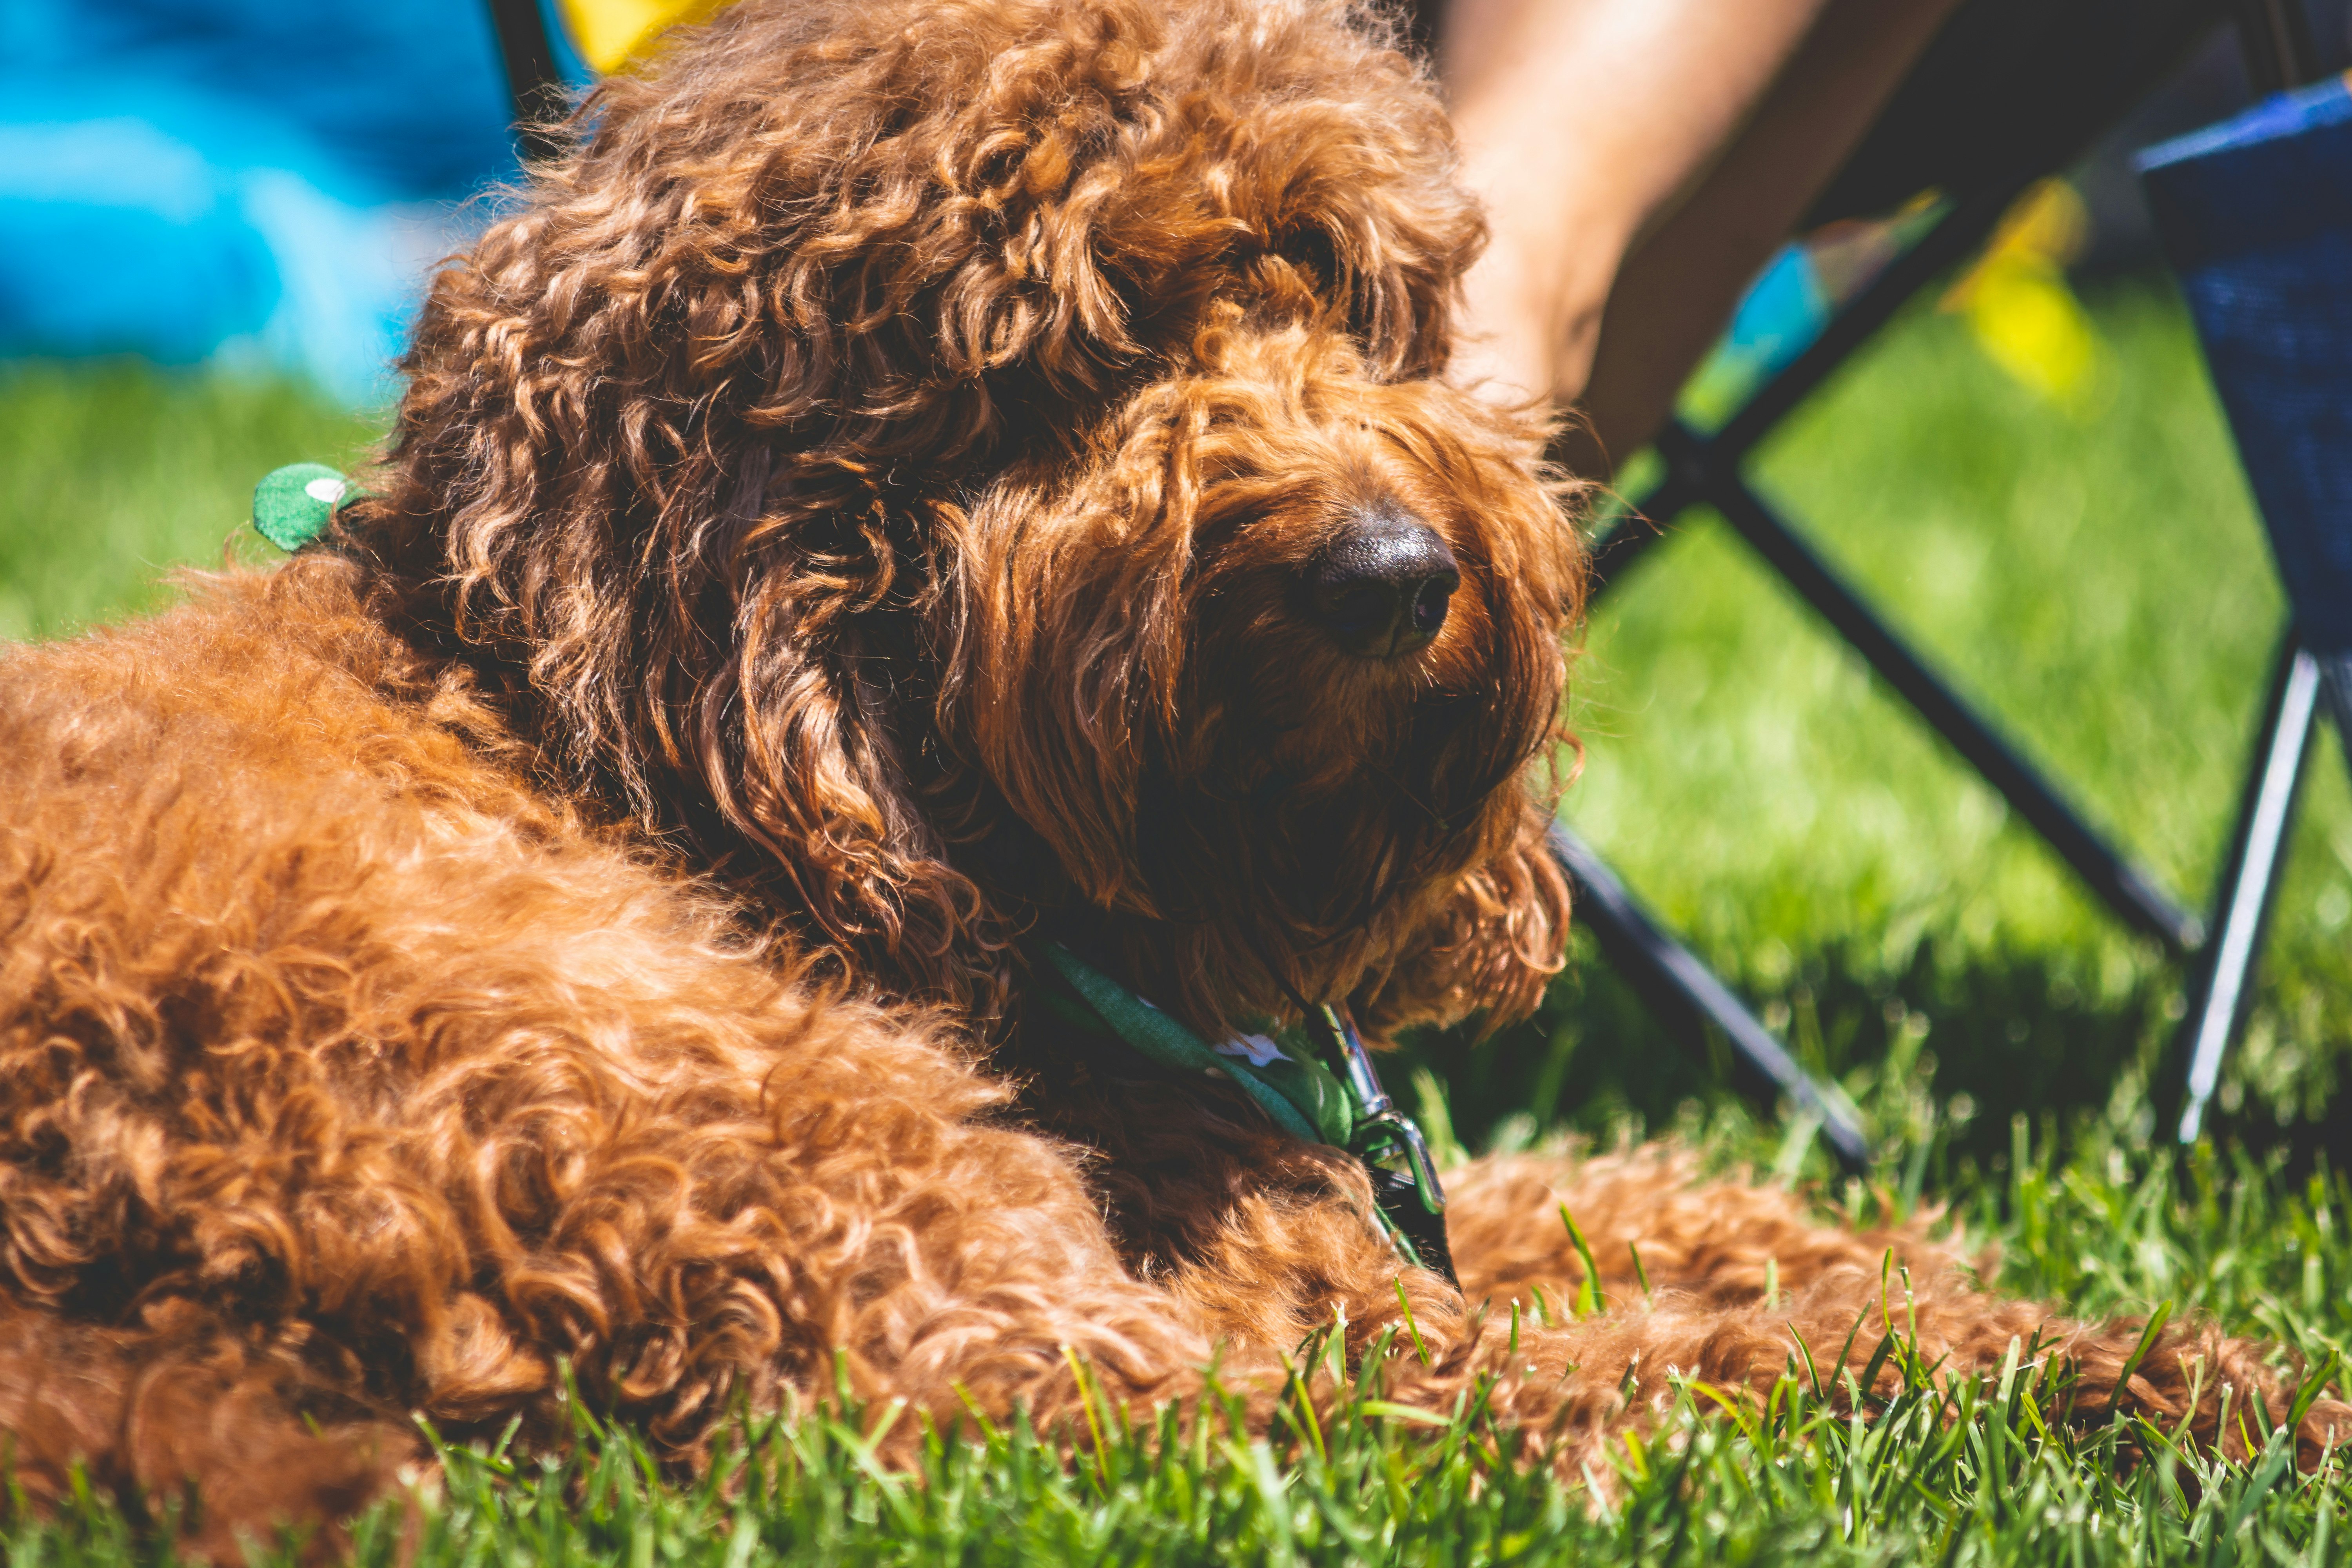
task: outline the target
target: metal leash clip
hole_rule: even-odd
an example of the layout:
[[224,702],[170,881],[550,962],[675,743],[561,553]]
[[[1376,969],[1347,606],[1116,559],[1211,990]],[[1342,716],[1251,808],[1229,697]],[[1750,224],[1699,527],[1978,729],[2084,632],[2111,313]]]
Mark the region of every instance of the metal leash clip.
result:
[[1349,1086],[1360,1105],[1360,1125],[1375,1129],[1374,1137],[1384,1136],[1401,1151],[1422,1204],[1432,1216],[1444,1214],[1446,1201],[1424,1135],[1415,1121],[1399,1110],[1381,1084],[1366,1047],[1344,1007],[1325,1005],[1320,1010],[1334,1037]]

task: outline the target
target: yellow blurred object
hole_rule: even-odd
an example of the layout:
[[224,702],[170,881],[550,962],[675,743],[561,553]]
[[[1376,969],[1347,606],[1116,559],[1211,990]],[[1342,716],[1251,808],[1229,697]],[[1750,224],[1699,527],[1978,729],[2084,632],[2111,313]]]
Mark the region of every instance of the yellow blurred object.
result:
[[673,26],[704,21],[722,8],[727,0],[558,0],[563,19],[583,57],[599,74],[609,74],[646,52],[661,33]]
[[1989,356],[2016,380],[2053,403],[2080,408],[2092,387],[2101,358],[2097,332],[2062,275],[2019,268],[2003,268],[1989,271],[1975,288],[1965,310],[1973,335]]
[[1941,300],[1942,310],[1964,313],[1975,339],[1990,358],[2014,379],[2048,400],[2079,412],[2085,407],[2096,384],[2103,348],[2095,327],[2066,280],[2065,268],[2087,244],[2091,222],[2080,195],[2064,181],[2051,178],[2031,188],[2007,214],[1977,263]]

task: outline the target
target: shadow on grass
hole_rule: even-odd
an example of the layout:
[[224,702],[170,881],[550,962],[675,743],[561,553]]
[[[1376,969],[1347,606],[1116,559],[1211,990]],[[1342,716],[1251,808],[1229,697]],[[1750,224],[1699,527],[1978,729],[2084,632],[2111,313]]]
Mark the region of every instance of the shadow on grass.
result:
[[[1809,1070],[1838,1079],[1864,1109],[1879,1139],[1905,1141],[1906,1107],[1931,1108],[1937,1130],[1926,1178],[1936,1189],[2007,1167],[2017,1118],[2063,1149],[2086,1131],[2139,1145],[2164,1138],[2163,1090],[2179,1074],[2171,1054],[2183,1006],[2180,973],[2153,961],[2117,965],[2063,952],[1983,949],[1927,938],[1895,966],[1874,942],[1834,943],[1805,958],[1780,985],[1739,987]],[[1711,1030],[1702,1037],[1657,1016],[1582,936],[1539,1014],[1478,1046],[1462,1030],[1405,1045],[1387,1075],[1402,1085],[1425,1066],[1444,1081],[1454,1135],[1472,1150],[1562,1130],[1606,1140],[1694,1127],[1735,1093],[1728,1045]],[[2346,994],[2345,956],[2314,950],[2277,953],[2210,1123],[2219,1141],[2282,1153],[2298,1169],[2324,1153],[2338,1169],[2352,1163],[2352,1127],[2336,1091],[2352,1048],[2334,1019],[2315,1016],[2307,997]]]

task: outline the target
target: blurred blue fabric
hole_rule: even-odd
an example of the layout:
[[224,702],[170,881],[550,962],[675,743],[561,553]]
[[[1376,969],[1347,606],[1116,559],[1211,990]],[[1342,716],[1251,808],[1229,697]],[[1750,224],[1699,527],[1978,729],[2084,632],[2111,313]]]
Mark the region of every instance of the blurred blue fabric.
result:
[[468,199],[516,174],[506,88],[488,10],[482,0],[410,0],[370,6],[352,0],[0,0],[0,354],[140,353],[168,363],[218,358],[299,371],[351,403],[374,402],[391,391],[390,367],[430,265],[484,216]]
[[1750,378],[1760,380],[1794,359],[1817,338],[1832,315],[1832,304],[1803,243],[1791,243],[1775,254],[1742,298],[1727,330],[1722,351],[1748,363]]
[[2352,93],[2341,79],[2270,99],[2231,121],[2148,150],[2138,160],[2158,231],[2180,279],[2253,491],[2262,510],[2304,645],[2319,656],[2352,654]]

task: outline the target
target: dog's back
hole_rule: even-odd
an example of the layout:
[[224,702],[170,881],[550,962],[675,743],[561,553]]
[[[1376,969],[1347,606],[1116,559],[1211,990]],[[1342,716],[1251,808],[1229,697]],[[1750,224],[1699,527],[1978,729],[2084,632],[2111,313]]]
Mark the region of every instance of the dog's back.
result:
[[[36,1499],[64,1495],[74,1466],[153,1508],[198,1487],[206,1550],[232,1556],[236,1531],[345,1518],[424,1454],[413,1414],[457,1438],[522,1417],[526,1442],[562,1437],[562,1367],[675,1454],[694,1454],[738,1394],[763,1405],[848,1344],[883,1369],[925,1316],[918,1297],[1012,1300],[1117,1270],[1072,1174],[1028,1139],[969,1124],[1003,1100],[937,1029],[795,984],[789,955],[761,950],[729,904],[538,794],[493,714],[361,612],[348,566],[307,559],[272,577],[228,577],[153,621],[0,656],[0,1415],[16,1480]],[[1087,1324],[1035,1322],[1032,1361]],[[1126,1335],[1166,1336],[1139,1290]],[[870,1309],[883,1281],[900,1287],[877,1321]]]

